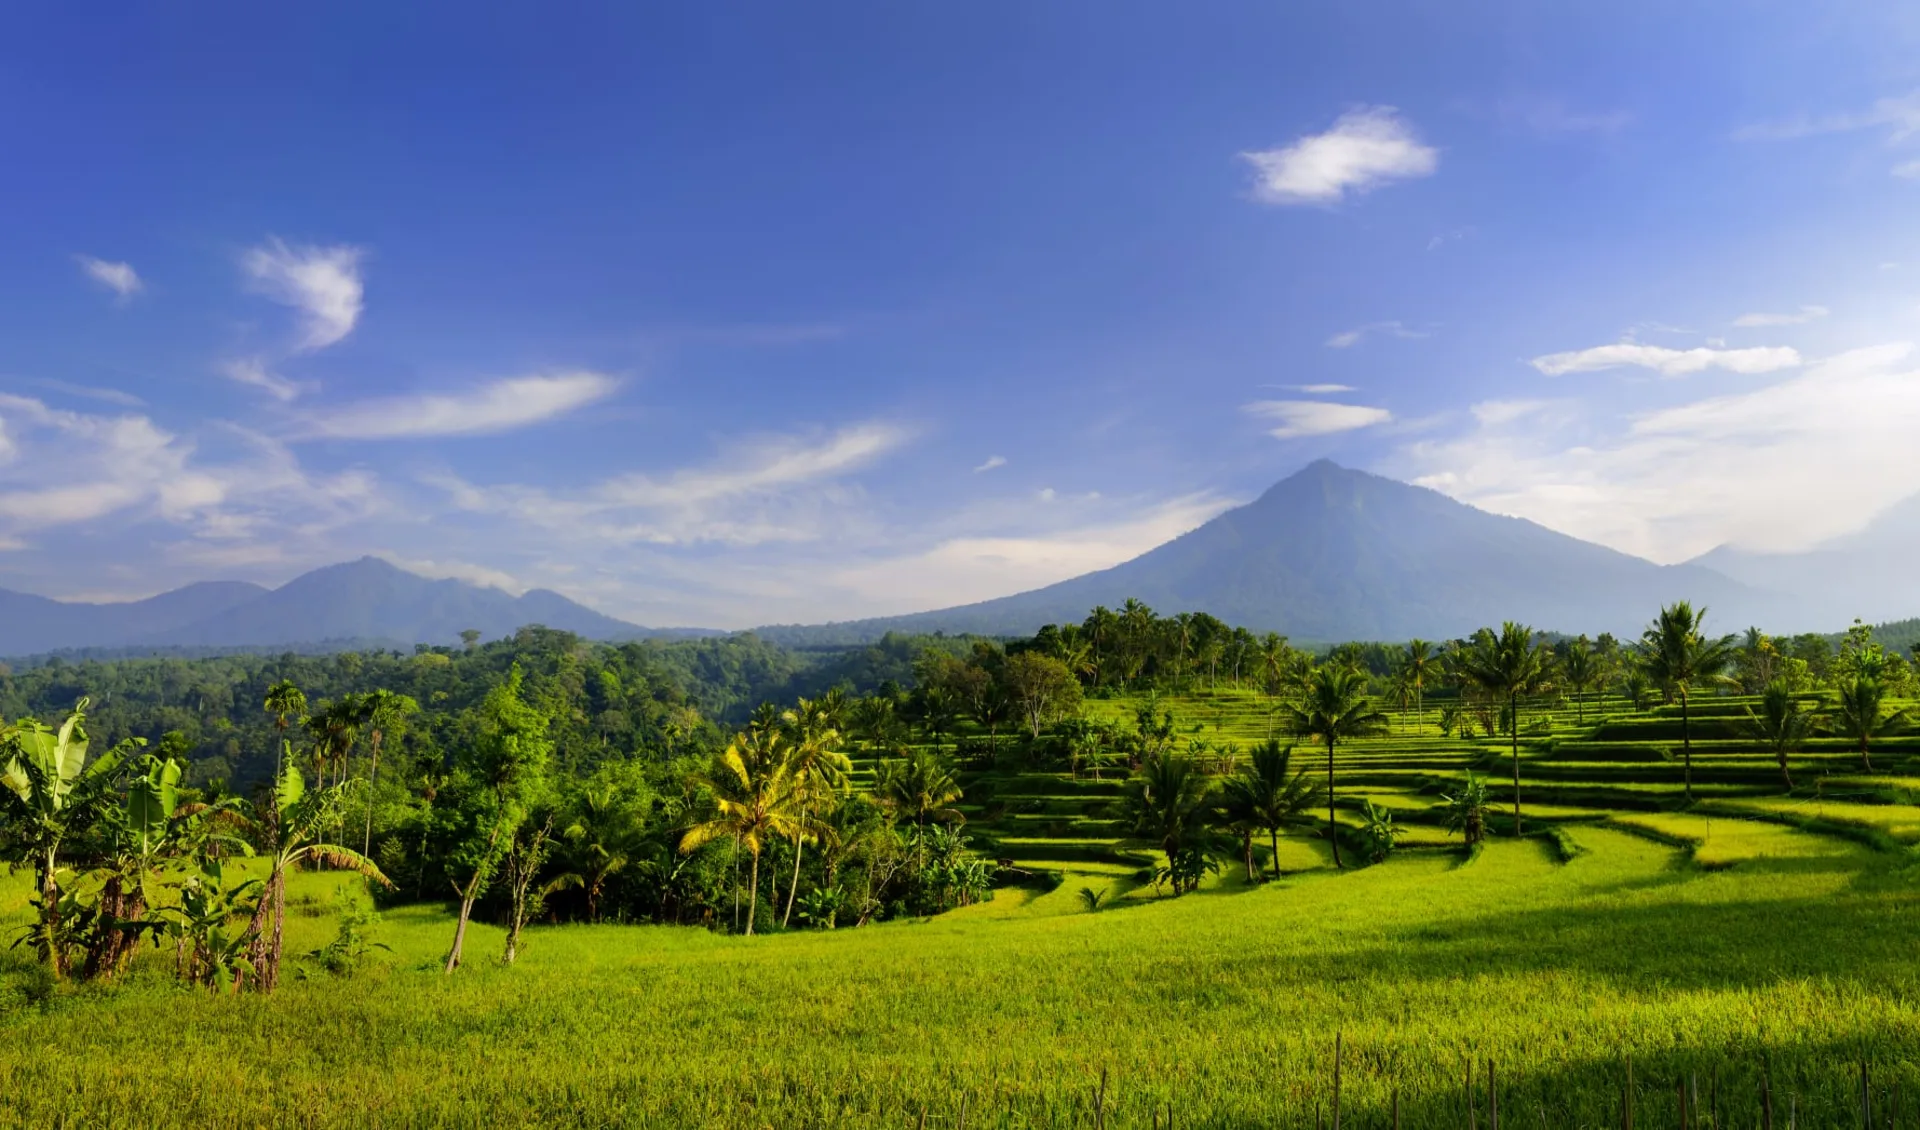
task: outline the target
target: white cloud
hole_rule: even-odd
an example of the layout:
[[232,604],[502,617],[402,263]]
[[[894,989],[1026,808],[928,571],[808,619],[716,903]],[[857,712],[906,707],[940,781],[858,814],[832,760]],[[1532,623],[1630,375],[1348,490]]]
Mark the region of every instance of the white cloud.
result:
[[1473,405],[1470,411],[1483,426],[1499,426],[1538,413],[1552,402],[1542,400],[1516,399],[1484,401]]
[[1314,395],[1337,394],[1358,391],[1354,386],[1334,383],[1316,383],[1314,384],[1264,384],[1259,387],[1277,389]]
[[0,537],[89,524],[105,518],[156,519],[184,528],[195,538],[217,541],[288,536],[290,531],[319,529],[378,507],[373,480],[365,472],[347,471],[323,478],[306,474],[283,444],[230,425],[216,430],[231,452],[225,459],[208,455],[201,441],[169,432],[141,414],[106,416],[53,409],[37,399],[0,394]]
[[263,361],[257,358],[233,360],[222,367],[222,373],[235,382],[262,389],[275,398],[284,402],[296,399],[303,390],[303,385],[274,374],[267,370]]
[[1332,336],[1324,344],[1330,348],[1342,349],[1357,344],[1370,334],[1385,334],[1396,338],[1409,339],[1426,338],[1427,332],[1410,329],[1398,320],[1369,323]]
[[1519,417],[1484,420],[1476,430],[1452,440],[1417,444],[1403,451],[1404,469],[1422,483],[1497,512],[1527,517],[1564,532],[1664,562],[1685,560],[1725,542],[1766,550],[1797,550],[1857,528],[1885,507],[1920,490],[1920,467],[1911,459],[1912,437],[1920,427],[1920,372],[1902,366],[1913,350],[1900,343],[1841,354],[1766,388],[1707,399],[1630,418],[1613,431],[1572,413],[1544,428],[1537,417],[1511,428]]
[[1255,195],[1261,201],[1274,204],[1329,204],[1343,200],[1348,193],[1362,194],[1393,180],[1429,176],[1437,169],[1439,151],[1422,143],[1391,106],[1360,106],[1341,116],[1327,133],[1305,136],[1282,148],[1240,154],[1256,171]]
[[1894,167],[1891,171],[1893,175],[1908,179],[1920,179],[1920,159],[1903,163]]
[[375,552],[374,556],[382,557],[398,567],[429,579],[452,579],[492,588],[517,596],[522,594],[532,587],[522,583],[512,575],[499,569],[464,561],[413,557],[387,552]]
[[1741,128],[1734,135],[1737,140],[1785,140],[1817,135],[1881,128],[1887,128],[1889,141],[1900,141],[1920,132],[1920,90],[1903,96],[1879,99],[1865,111],[1829,115],[1817,118],[1802,114],[1785,120],[1751,125]]
[[1763,373],[1801,365],[1801,356],[1791,347],[1763,347],[1736,349],[1693,348],[1684,350],[1626,342],[1580,350],[1533,357],[1530,364],[1541,373],[1552,376],[1625,367],[1649,368],[1667,377],[1683,376],[1715,368],[1746,374]]
[[52,379],[40,379],[33,382],[37,386],[79,397],[118,405],[124,407],[143,407],[147,403],[142,398],[118,389],[83,385]]
[[303,336],[297,348],[310,351],[325,348],[345,338],[353,329],[363,309],[364,290],[359,268],[362,250],[349,246],[290,246],[276,238],[245,253],[241,263],[254,289],[271,299],[302,312]]
[[473,512],[503,513],[542,528],[604,544],[682,545],[712,543],[741,546],[819,540],[831,533],[845,533],[846,516],[856,495],[837,482],[905,443],[909,433],[896,425],[875,422],[848,426],[823,438],[768,436],[744,441],[711,466],[677,471],[665,476],[634,474],[614,477],[580,491],[560,492],[517,484],[478,486],[451,475],[431,476],[427,481],[445,491],[456,507]]
[[1795,313],[1777,313],[1757,312],[1745,314],[1735,319],[1733,324],[1738,327],[1752,328],[1802,324],[1828,316],[1830,312],[1828,308],[1818,305],[1802,305]]
[[104,260],[85,255],[77,255],[76,259],[86,274],[96,282],[114,292],[119,300],[125,301],[143,289],[144,283],[130,263]]
[[1513,99],[1501,104],[1499,111],[1502,118],[1539,135],[1551,137],[1585,133],[1616,133],[1630,123],[1631,115],[1621,111],[1590,113],[1572,111],[1564,103],[1550,99]]
[[999,455],[991,455],[983,462],[972,469],[976,473],[980,473],[990,471],[1005,466],[1008,460]]
[[497,380],[460,393],[410,395],[371,399],[315,412],[305,419],[305,437],[368,440],[486,434],[505,431],[557,418],[611,395],[619,387],[615,378],[583,371]]
[[1332,434],[1386,423],[1392,419],[1391,412],[1382,408],[1342,404],[1322,401],[1266,400],[1243,405],[1242,411],[1254,417],[1278,423],[1268,433],[1277,439],[1288,439]]

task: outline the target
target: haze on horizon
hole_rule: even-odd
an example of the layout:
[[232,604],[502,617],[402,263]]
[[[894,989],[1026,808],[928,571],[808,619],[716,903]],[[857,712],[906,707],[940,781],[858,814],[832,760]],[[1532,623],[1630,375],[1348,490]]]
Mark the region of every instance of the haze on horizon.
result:
[[1145,4],[975,5],[940,12],[864,4],[477,18],[464,6],[279,11],[232,4],[103,18],[55,7],[0,15],[0,204],[15,222],[0,226],[0,586],[76,600],[142,596],[208,577],[279,583],[314,566],[376,553],[414,571],[522,590],[543,586],[635,623],[730,627],[893,614],[1000,596],[1117,563],[1181,533],[1322,456],[1667,564],[1722,545],[1794,551],[1845,535],[1920,488],[1920,240],[1920,10],[1635,3],[1440,11],[1407,3],[1180,11]]

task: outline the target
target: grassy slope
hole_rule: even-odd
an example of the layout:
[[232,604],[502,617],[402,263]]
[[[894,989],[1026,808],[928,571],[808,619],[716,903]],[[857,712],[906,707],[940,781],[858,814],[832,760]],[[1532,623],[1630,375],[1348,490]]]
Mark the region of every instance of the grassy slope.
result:
[[[1461,1058],[1470,1051],[1499,1061],[1503,1106],[1564,1126],[1615,1121],[1621,1057],[1631,1052],[1647,1090],[1642,1117],[1654,1125],[1678,1069],[1719,1067],[1729,1093],[1762,1056],[1773,1060],[1777,1086],[1797,1092],[1803,1126],[1845,1106],[1848,1058],[1871,1053],[1881,1075],[1920,1084],[1920,1022],[1910,990],[1917,910],[1907,882],[1861,848],[1753,861],[1710,874],[1680,864],[1677,850],[1607,828],[1576,829],[1587,854],[1561,866],[1536,842],[1495,843],[1471,863],[1421,854],[1343,877],[1319,872],[1256,890],[1197,895],[1089,913],[1032,903],[1016,912],[747,941],[670,928],[568,927],[539,930],[518,968],[497,967],[498,931],[477,929],[471,966],[449,981],[431,970],[449,935],[444,915],[418,908],[388,918],[391,961],[351,981],[296,981],[272,1000],[213,998],[174,988],[156,968],[117,988],[58,998],[47,1015],[14,1000],[0,1062],[6,1125],[47,1125],[84,1109],[89,1125],[407,1124],[908,1125],[925,1105],[947,1126],[963,1093],[978,1125],[1075,1125],[1102,1069],[1111,1071],[1110,1125],[1146,1125],[1155,1104],[1176,1103],[1185,1125],[1305,1125],[1324,1092],[1333,1030],[1345,1032],[1347,1108],[1379,1112],[1400,1087],[1411,1125],[1456,1125]],[[293,947],[316,945],[330,927],[325,912],[297,920]]]
[[[1523,1125],[1617,1126],[1624,1056],[1634,1057],[1641,1125],[1674,1125],[1678,1075],[1698,1070],[1704,1095],[1716,1071],[1735,1125],[1754,1125],[1761,1062],[1804,1126],[1857,1125],[1857,1058],[1872,1057],[1877,1079],[1920,1097],[1920,1018],[1911,984],[1920,915],[1904,842],[1920,837],[1920,814],[1861,792],[1843,757],[1818,748],[1796,761],[1807,795],[1782,796],[1769,763],[1724,737],[1695,758],[1705,804],[1679,813],[1661,717],[1617,717],[1594,730],[1561,712],[1549,719],[1559,749],[1536,748],[1522,761],[1532,820],[1558,822],[1569,864],[1544,841],[1496,841],[1473,860],[1430,849],[1344,876],[1330,871],[1325,843],[1299,835],[1281,843],[1286,881],[1250,888],[1231,865],[1196,896],[1162,900],[1135,878],[1142,858],[1100,822],[1114,787],[1051,774],[1003,772],[980,778],[975,827],[1054,879],[930,922],[745,940],[670,928],[574,927],[536,929],[519,967],[498,967],[499,931],[477,927],[469,967],[450,980],[436,973],[451,923],[431,907],[392,913],[380,933],[395,949],[356,979],[295,981],[272,1000],[213,998],[174,987],[157,952],[123,984],[35,1000],[31,967],[16,950],[0,969],[0,1125],[48,1125],[79,1114],[86,1125],[424,1125],[909,1126],[953,1126],[965,1101],[969,1126],[1084,1126],[1101,1071],[1109,1072],[1108,1126],[1150,1126],[1172,1104],[1184,1126],[1307,1126],[1328,1098],[1333,1031],[1345,1034],[1344,1103],[1377,1126],[1398,1088],[1408,1126],[1459,1126],[1464,1057],[1497,1060],[1503,1108]],[[1419,843],[1445,841],[1430,822],[1438,791],[1477,764],[1505,795],[1504,743],[1464,743],[1439,737],[1430,724],[1342,752],[1343,792],[1390,803]],[[1264,738],[1264,704],[1232,694],[1172,703],[1211,742]],[[290,950],[313,948],[331,934],[333,876],[300,876]],[[1108,908],[1087,914],[1079,887],[1107,890]],[[4,897],[10,924],[24,917],[18,877]]]

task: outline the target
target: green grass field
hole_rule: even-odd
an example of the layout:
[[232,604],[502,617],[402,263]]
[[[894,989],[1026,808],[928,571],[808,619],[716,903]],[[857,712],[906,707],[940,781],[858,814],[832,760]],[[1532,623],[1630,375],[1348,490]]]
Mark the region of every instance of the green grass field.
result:
[[[451,931],[449,915],[428,906],[391,911],[375,935],[390,946],[355,977],[294,979],[272,998],[210,996],[174,985],[168,952],[149,952],[120,984],[52,992],[23,951],[7,953],[0,981],[0,1126],[960,1126],[1094,1126],[1117,1126],[1309,1127],[1330,1116],[1335,1035],[1341,1039],[1344,1125],[1386,1127],[1396,1096],[1405,1127],[1463,1127],[1467,1064],[1476,1062],[1473,1102],[1486,1118],[1485,1063],[1494,1062],[1506,1126],[1618,1127],[1630,1056],[1637,1126],[1676,1126],[1683,1079],[1733,1127],[1759,1126],[1761,1076],[1770,1079],[1779,1127],[1860,1126],[1860,1062],[1869,1061],[1877,1126],[1899,1105],[1904,1125],[1920,1124],[1920,905],[1907,840],[1920,833],[1914,809],[1859,794],[1833,800],[1814,793],[1819,751],[1806,758],[1807,796],[1782,794],[1766,761],[1734,749],[1697,756],[1695,770],[1726,770],[1710,800],[1679,812],[1665,759],[1617,760],[1538,741],[1523,761],[1523,783],[1544,801],[1529,816],[1559,838],[1497,839],[1468,858],[1428,819],[1446,785],[1477,764],[1507,789],[1503,744],[1442,740],[1430,727],[1356,745],[1341,758],[1354,792],[1390,804],[1416,834],[1387,864],[1335,873],[1324,841],[1304,835],[1282,841],[1282,881],[1250,886],[1233,863],[1192,896],[1163,899],[1137,877],[1146,853],[1093,828],[1115,785],[1005,769],[979,776],[973,830],[1038,874],[1034,883],[934,920],[747,939],[667,927],[537,927],[518,966],[498,966],[499,931],[477,927],[467,967],[449,979],[437,970]],[[332,936],[337,875],[302,874],[290,953]],[[1193,720],[1231,740],[1260,739],[1258,699],[1217,696],[1192,702]],[[1644,767],[1624,778],[1551,772],[1564,751],[1570,765]],[[24,920],[22,878],[6,887],[8,927]],[[1552,717],[1554,738],[1592,732],[1568,715]],[[1079,888],[1106,889],[1103,909],[1087,912]]]

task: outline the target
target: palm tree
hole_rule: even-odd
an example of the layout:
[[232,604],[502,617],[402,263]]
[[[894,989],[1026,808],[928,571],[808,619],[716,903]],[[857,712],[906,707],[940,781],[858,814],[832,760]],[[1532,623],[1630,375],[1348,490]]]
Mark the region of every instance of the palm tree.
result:
[[1836,708],[1833,718],[1835,728],[1841,733],[1856,740],[1864,771],[1874,772],[1870,757],[1871,739],[1887,736],[1904,729],[1908,721],[1908,713],[1905,709],[1889,710],[1884,707],[1885,685],[1878,679],[1868,675],[1855,675],[1841,680],[1836,688]]
[[366,720],[363,695],[349,693],[332,702],[323,702],[306,721],[306,728],[312,741],[317,785],[324,786],[328,771],[332,770],[336,783],[344,781],[352,747],[356,744]]
[[1308,771],[1291,772],[1292,747],[1270,740],[1254,751],[1250,763],[1225,782],[1223,789],[1225,811],[1235,827],[1242,830],[1250,881],[1254,877],[1251,862],[1250,838],[1252,831],[1263,831],[1269,834],[1275,879],[1281,876],[1277,844],[1279,829],[1306,823],[1319,798],[1319,788],[1310,781]]
[[1686,800],[1692,801],[1691,760],[1690,693],[1694,683],[1715,679],[1732,661],[1733,635],[1708,640],[1701,631],[1707,609],[1694,610],[1689,602],[1681,601],[1669,607],[1662,608],[1657,619],[1643,634],[1641,642],[1641,664],[1649,678],[1679,697],[1681,706]]
[[1569,689],[1573,692],[1579,724],[1584,725],[1584,700],[1580,696],[1597,682],[1600,674],[1598,658],[1586,636],[1582,635],[1565,646],[1558,655],[1560,673]]
[[1441,662],[1432,643],[1415,637],[1404,646],[1399,661],[1400,676],[1403,682],[1411,688],[1414,694],[1417,726],[1424,723],[1423,696],[1425,683],[1432,680],[1437,673]]
[[582,791],[579,817],[561,832],[561,837],[578,846],[586,861],[581,869],[568,872],[555,881],[565,880],[564,886],[579,886],[585,893],[588,921],[600,922],[599,902],[609,878],[624,869],[630,863],[633,844],[632,809],[622,803],[617,787],[608,785],[599,789],[589,788]]
[[1786,789],[1794,788],[1788,765],[1788,753],[1798,748],[1811,730],[1812,716],[1802,710],[1786,680],[1776,679],[1767,685],[1761,697],[1761,710],[1759,714],[1748,708],[1745,728],[1749,736],[1767,745],[1774,752]]
[[763,849],[772,838],[797,835],[801,821],[798,793],[791,778],[781,730],[773,726],[753,726],[735,737],[699,781],[713,796],[717,812],[713,819],[695,824],[683,833],[679,847],[684,855],[708,843],[730,837],[747,849],[752,858],[749,909],[745,934],[753,935],[757,908],[759,865]]
[[269,686],[264,701],[264,709],[274,716],[276,729],[280,738],[280,749],[276,751],[275,781],[279,779],[286,750],[286,731],[290,725],[304,722],[308,708],[308,701],[305,695],[292,681],[283,679]]
[[362,854],[369,854],[374,801],[373,789],[377,782],[378,759],[385,736],[403,726],[405,718],[419,711],[418,701],[409,696],[377,688],[362,699],[363,718],[368,731],[368,741],[371,757],[368,784],[368,798]]
[[1540,688],[1547,675],[1546,652],[1535,640],[1533,631],[1527,626],[1509,621],[1503,624],[1498,634],[1483,628],[1456,655],[1456,669],[1462,678],[1490,695],[1506,698],[1511,735],[1515,836],[1522,835],[1520,770],[1518,739],[1520,717],[1519,698]]
[[788,730],[787,772],[793,782],[800,803],[801,819],[794,835],[795,854],[794,869],[782,924],[783,929],[789,925],[796,899],[805,840],[824,834],[813,816],[823,803],[844,789],[853,769],[851,759],[832,747],[838,745],[840,734],[832,724],[830,713],[821,703],[800,698],[795,709],[784,716],[783,721]]
[[1338,742],[1383,732],[1387,724],[1387,717],[1375,708],[1366,691],[1367,677],[1361,672],[1345,666],[1331,663],[1312,669],[1307,678],[1303,696],[1299,702],[1286,704],[1289,727],[1296,736],[1324,741],[1327,752],[1327,786],[1328,832],[1336,867],[1342,867],[1335,815],[1335,750]]
[[1122,807],[1123,818],[1132,834],[1153,840],[1166,856],[1169,874],[1175,876],[1175,895],[1182,893],[1176,859],[1188,848],[1203,847],[1211,804],[1212,784],[1195,760],[1185,756],[1168,754],[1148,759],[1129,779]]
[[1449,832],[1459,831],[1464,834],[1465,843],[1470,849],[1485,837],[1485,812],[1488,807],[1488,798],[1485,780],[1469,771],[1464,785],[1453,795],[1443,795],[1442,799],[1447,802],[1445,826]]
[[924,863],[924,831],[927,820],[955,823],[965,820],[962,814],[950,806],[963,797],[963,791],[939,756],[923,750],[916,750],[905,759],[884,763],[877,776],[875,788],[876,800],[898,815],[911,815],[915,824],[920,857]]

